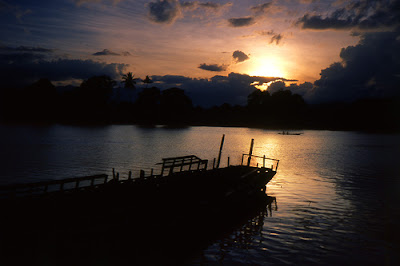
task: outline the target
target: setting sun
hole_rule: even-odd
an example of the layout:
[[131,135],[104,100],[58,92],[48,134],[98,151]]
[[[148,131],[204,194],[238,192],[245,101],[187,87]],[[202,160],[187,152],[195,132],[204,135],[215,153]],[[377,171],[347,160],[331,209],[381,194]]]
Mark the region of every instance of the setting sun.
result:
[[256,59],[252,66],[248,71],[250,75],[255,76],[276,77],[285,77],[287,73],[283,70],[281,65],[277,59],[273,58],[264,58],[266,57],[262,58]]

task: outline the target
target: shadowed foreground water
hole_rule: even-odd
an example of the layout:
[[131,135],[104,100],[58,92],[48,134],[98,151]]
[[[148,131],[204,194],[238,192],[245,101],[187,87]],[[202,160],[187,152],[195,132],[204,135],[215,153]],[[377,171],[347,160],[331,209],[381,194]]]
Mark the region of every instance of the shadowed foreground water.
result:
[[[221,163],[224,168],[229,155],[231,164],[240,163],[242,153],[248,153],[251,138],[255,139],[254,154],[280,159],[278,173],[267,186],[268,195],[277,197],[277,206],[267,210],[261,210],[255,215],[217,239],[202,251],[197,251],[191,259],[185,260],[185,264],[235,265],[328,264],[396,265],[398,261],[400,206],[399,135],[371,134],[354,132],[306,131],[301,136],[279,135],[277,131],[241,128],[195,127],[176,129],[158,127],[150,128],[130,126],[80,127],[56,125],[47,127],[17,126],[0,126],[1,161],[0,183],[5,184],[46,180],[103,173],[111,174],[111,169],[115,168],[124,179],[130,169],[136,177],[140,169],[148,171],[165,157],[195,154],[202,158],[211,160],[217,156],[222,133],[226,135]],[[200,228],[192,227],[193,233]]]

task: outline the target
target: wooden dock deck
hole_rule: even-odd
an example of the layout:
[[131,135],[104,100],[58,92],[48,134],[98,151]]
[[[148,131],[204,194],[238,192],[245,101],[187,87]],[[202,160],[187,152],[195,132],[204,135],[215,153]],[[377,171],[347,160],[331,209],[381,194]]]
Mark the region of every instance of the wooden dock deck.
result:
[[[193,155],[165,158],[158,165],[162,167],[159,173],[140,171],[139,176],[133,177],[130,171],[124,179],[113,169],[112,176],[103,174],[84,177],[4,186],[0,186],[0,208],[2,215],[0,222],[0,257],[12,261],[22,260],[26,264],[36,260],[43,264],[36,255],[31,255],[37,253],[57,265],[60,258],[68,265],[88,265],[94,261],[101,263],[109,259],[109,264],[114,265],[119,259],[125,262],[142,264],[150,259],[156,264],[164,263],[174,257],[171,253],[194,250],[194,246],[203,246],[222,231],[227,230],[246,215],[251,208],[261,206],[272,199],[265,194],[265,186],[275,175],[280,161],[251,153],[242,155],[242,164],[219,168],[219,161],[214,160],[210,170],[208,161]],[[252,163],[256,158],[260,163]],[[176,265],[177,261],[167,262]],[[177,253],[175,258],[183,257]]]

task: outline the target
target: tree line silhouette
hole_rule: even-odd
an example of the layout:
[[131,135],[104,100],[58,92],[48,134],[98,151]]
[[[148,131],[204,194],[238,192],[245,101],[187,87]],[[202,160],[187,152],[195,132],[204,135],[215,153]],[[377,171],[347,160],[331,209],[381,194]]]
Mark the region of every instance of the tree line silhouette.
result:
[[[122,76],[123,88],[116,86],[118,82],[105,75],[91,77],[81,83],[79,87],[74,87],[60,92],[48,79],[41,79],[22,89],[1,89],[0,108],[0,115],[3,122],[93,124],[146,124],[150,125],[161,124],[179,126],[199,125],[261,127],[275,129],[313,129],[395,131],[399,130],[399,120],[397,115],[399,110],[399,99],[365,99],[350,103],[343,103],[311,105],[307,104],[301,96],[293,93],[289,90],[282,90],[272,93],[256,89],[248,96],[247,105],[243,106],[237,105],[233,106],[227,103],[209,108],[203,108],[199,106],[193,106],[192,101],[182,89],[176,87],[162,90],[154,86],[148,87],[152,82],[148,75],[144,80],[135,77],[131,72]],[[131,100],[120,100],[120,90],[129,90],[133,96]],[[136,84],[140,81],[147,85],[136,93]]]

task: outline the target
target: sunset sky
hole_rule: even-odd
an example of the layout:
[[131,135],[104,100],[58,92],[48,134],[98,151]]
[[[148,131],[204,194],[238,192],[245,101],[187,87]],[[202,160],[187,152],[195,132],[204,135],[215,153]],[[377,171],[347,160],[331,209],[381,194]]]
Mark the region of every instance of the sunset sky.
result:
[[284,78],[291,81],[276,83],[275,87],[289,87],[292,82],[291,89],[310,101],[331,99],[338,100],[353,99],[363,96],[384,96],[396,93],[400,75],[399,67],[400,57],[400,5],[398,0],[367,1],[319,0],[246,1],[236,0],[214,1],[140,0],[66,0],[48,1],[0,0],[0,68],[5,78],[30,81],[46,76],[56,84],[78,83],[83,79],[95,74],[107,74],[119,81],[122,74],[130,71],[142,79],[147,75],[165,86],[177,85],[185,89],[190,87],[196,96],[203,86],[213,87],[222,94],[224,89],[214,84],[238,84],[251,86],[242,91],[233,88],[232,103],[239,103],[254,87],[249,84],[268,82],[276,79],[255,78],[253,76]]

